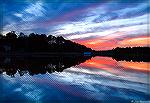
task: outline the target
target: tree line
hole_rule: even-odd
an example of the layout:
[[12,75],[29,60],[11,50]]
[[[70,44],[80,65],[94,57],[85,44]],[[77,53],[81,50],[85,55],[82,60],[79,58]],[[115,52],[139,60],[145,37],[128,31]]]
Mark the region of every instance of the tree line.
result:
[[111,50],[99,51],[95,51],[94,55],[97,56],[104,56],[111,57],[118,61],[126,60],[127,61],[135,61],[139,62],[142,61],[146,62],[150,62],[150,53],[149,55],[150,51],[150,47],[127,47],[123,48],[119,47],[117,47]]
[[26,35],[23,33],[21,32],[18,36],[15,31],[11,31],[5,35],[0,34],[0,52],[32,52],[77,52],[92,51],[92,49],[87,47],[83,45],[81,45],[72,41],[64,39],[62,36],[55,37],[55,36],[43,34],[38,34],[32,33],[28,35]]

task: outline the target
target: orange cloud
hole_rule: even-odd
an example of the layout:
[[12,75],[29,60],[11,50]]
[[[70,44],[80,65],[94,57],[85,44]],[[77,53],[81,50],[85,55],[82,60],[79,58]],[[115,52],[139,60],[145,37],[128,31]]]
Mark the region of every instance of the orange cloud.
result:
[[117,65],[119,65],[125,68],[126,69],[130,69],[142,71],[146,72],[150,72],[149,66],[150,68],[150,62],[129,62],[121,61],[117,63],[119,64]]
[[126,39],[118,43],[119,46],[124,47],[128,47],[131,46],[129,47],[138,46],[149,46],[150,44],[150,37],[135,37],[137,38],[132,38]]
[[[129,47],[140,46],[149,46],[150,44],[150,37],[144,36],[138,37],[128,38],[130,37],[126,38],[120,36],[121,39],[123,39],[122,41],[117,39],[112,35],[112,39],[111,36],[102,37],[94,38],[87,40],[75,40],[75,42],[77,42],[81,44],[91,48],[95,50],[106,50],[111,49],[117,47],[127,47],[131,46]],[[119,35],[120,31],[119,33],[116,34]]]
[[118,41],[114,39],[114,40],[103,39],[99,37],[100,38],[96,38],[88,40],[83,40],[83,41],[81,40],[77,40],[75,41],[81,44],[86,46],[95,50],[104,50],[111,49],[115,47],[116,47],[117,42]]

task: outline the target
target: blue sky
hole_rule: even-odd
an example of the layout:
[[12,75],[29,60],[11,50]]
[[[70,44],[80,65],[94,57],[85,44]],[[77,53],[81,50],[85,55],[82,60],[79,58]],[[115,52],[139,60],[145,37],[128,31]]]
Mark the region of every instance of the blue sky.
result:
[[[21,0],[23,1],[17,0],[6,0],[0,3],[2,8],[1,12],[2,18],[2,30],[5,35],[8,32],[13,30],[17,32],[17,33],[22,32],[28,34],[33,32],[38,33],[44,33],[48,35],[50,34],[58,36],[61,35],[67,39],[70,39],[90,47],[90,43],[96,47],[95,49],[100,48],[90,42],[95,41],[96,37],[100,39],[96,40],[99,45],[103,42],[110,41],[115,41],[115,46],[121,44],[119,40],[128,39],[134,37],[144,37],[148,35],[147,29],[148,23],[149,8],[148,1],[146,0],[108,0],[79,0],[74,1],[72,0],[50,0],[52,1],[46,0]],[[86,40],[89,44],[82,43]],[[128,45],[123,45],[126,46]]]

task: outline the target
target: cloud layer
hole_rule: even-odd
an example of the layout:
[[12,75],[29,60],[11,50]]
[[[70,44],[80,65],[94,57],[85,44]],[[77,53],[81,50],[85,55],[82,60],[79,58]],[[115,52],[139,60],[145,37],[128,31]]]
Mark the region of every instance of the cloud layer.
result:
[[144,38],[149,38],[148,34],[149,34],[148,30],[149,20],[149,10],[150,6],[148,5],[147,1],[143,1],[139,3],[138,1],[133,3],[130,1],[124,2],[119,0],[114,2],[110,0],[106,2],[97,2],[93,3],[87,2],[49,2],[45,1],[27,2],[17,3],[19,2],[13,2],[13,6],[11,8],[12,3],[4,3],[3,7],[5,10],[3,11],[4,17],[3,22],[3,32],[5,33],[12,30],[19,32],[31,33],[32,32],[41,33],[45,33],[48,35],[52,34],[57,36],[61,35],[68,39],[74,40],[76,42],[80,43],[97,50],[102,49],[111,49],[117,46],[147,46],[147,42],[142,43],[142,45],[137,43],[137,45],[133,45],[128,42],[128,45],[123,44],[126,39],[134,39],[139,38],[144,36]]

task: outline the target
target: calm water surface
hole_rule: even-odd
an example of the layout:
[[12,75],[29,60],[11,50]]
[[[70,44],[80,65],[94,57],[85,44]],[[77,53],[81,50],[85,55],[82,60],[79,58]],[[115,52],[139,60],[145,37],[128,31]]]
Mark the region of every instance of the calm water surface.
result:
[[0,90],[1,93],[0,98],[1,102],[5,102],[9,101],[17,103],[15,101],[27,102],[38,101],[38,103],[41,103],[50,101],[54,103],[58,102],[61,103],[65,103],[69,101],[76,103],[84,103],[92,102],[90,103],[96,102],[98,103],[102,101],[104,103],[113,103],[128,102],[145,101],[150,99],[150,93],[148,87],[150,83],[148,82],[149,72],[148,67],[150,66],[150,62],[129,62],[121,61],[117,62],[111,58],[103,57],[95,57],[79,65],[71,67],[66,69],[62,72],[58,72],[42,74],[31,76],[27,73],[21,77],[18,73],[13,78],[9,76],[4,73],[0,75],[0,83],[1,81]]

